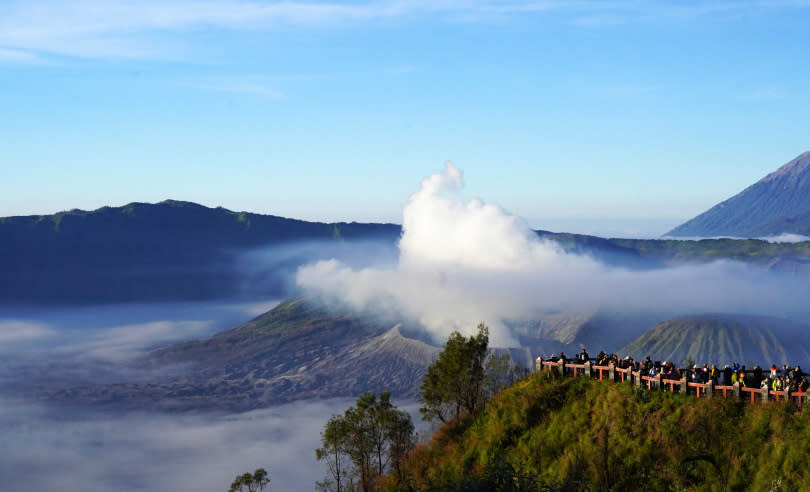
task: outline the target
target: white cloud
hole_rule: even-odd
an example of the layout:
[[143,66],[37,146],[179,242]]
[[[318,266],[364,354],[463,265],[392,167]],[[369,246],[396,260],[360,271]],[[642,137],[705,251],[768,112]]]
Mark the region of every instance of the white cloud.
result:
[[270,490],[313,490],[316,481],[323,478],[326,469],[316,461],[314,450],[320,445],[320,432],[330,415],[342,412],[354,402],[343,399],[300,402],[239,414],[218,415],[214,414],[174,415],[144,412],[121,414],[96,411],[74,411],[22,404],[13,399],[0,397],[0,424],[4,445],[0,451],[0,470],[4,490],[40,490],[96,492],[116,490],[195,491],[226,490],[236,475],[262,467],[267,469],[271,477]]
[[635,271],[609,267],[587,256],[564,253],[556,243],[540,240],[526,222],[496,206],[477,199],[465,200],[458,194],[462,184],[461,172],[448,162],[443,172],[423,180],[420,189],[410,197],[403,211],[403,234],[400,244],[399,264],[393,268],[353,269],[335,260],[317,262],[299,269],[297,281],[302,288],[329,301],[342,302],[356,309],[398,314],[421,323],[441,343],[453,329],[470,334],[480,321],[490,325],[492,343],[496,346],[515,346],[516,341],[508,329],[509,321],[532,320],[549,311],[576,311],[602,308],[624,312],[654,311],[671,313],[736,312],[785,316],[792,312],[806,314],[805,288],[798,279],[786,279],[743,264],[724,262],[648,271]]
[[282,92],[265,83],[246,78],[242,80],[238,79],[219,81],[215,81],[208,83],[194,83],[188,84],[190,87],[207,91],[249,95],[264,99],[269,99],[273,100],[283,98]]
[[35,53],[28,51],[13,49],[8,49],[0,47],[0,62],[27,63],[31,63],[40,61],[39,57]]
[[49,338],[54,336],[57,333],[44,324],[35,322],[12,320],[0,320],[0,348],[7,348],[10,344],[22,342],[35,341]]
[[773,243],[794,243],[801,242],[810,241],[810,237],[798,234],[790,233],[782,233],[782,234],[763,237],[758,239],[761,239]]
[[111,362],[123,362],[142,355],[150,349],[168,344],[185,340],[199,338],[211,334],[213,324],[209,321],[187,321],[166,320],[115,327],[94,333],[77,343],[60,348],[58,352],[74,354],[80,358]]
[[191,31],[205,29],[262,29],[282,24],[311,25],[356,19],[363,20],[400,15],[411,8],[406,4],[389,3],[381,4],[358,4],[242,1],[228,0],[195,1],[181,0],[156,1],[113,0],[109,1],[89,0],[74,2],[48,0],[40,2],[14,2],[5,8],[5,14],[0,19],[0,43],[19,53],[28,54],[35,50],[53,54],[95,58],[152,58],[165,56],[163,43],[153,39],[156,34],[187,33]]

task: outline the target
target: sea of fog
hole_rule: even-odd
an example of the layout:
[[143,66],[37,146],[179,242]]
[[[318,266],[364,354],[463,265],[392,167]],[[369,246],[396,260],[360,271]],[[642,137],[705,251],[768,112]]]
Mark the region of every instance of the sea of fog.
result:
[[[37,401],[27,389],[46,380],[62,385],[125,380],[145,375],[132,373],[126,364],[152,348],[187,339],[200,338],[243,323],[271,308],[276,302],[244,304],[204,303],[119,305],[90,307],[38,308],[0,307],[0,476],[4,490],[95,491],[132,490],[155,491],[226,491],[236,475],[262,466],[270,472],[272,490],[314,490],[315,481],[323,478],[326,469],[314,459],[322,427],[330,415],[342,412],[354,402],[347,399],[304,401],[238,414],[203,412],[170,414],[153,411],[129,411],[103,410]],[[400,402],[400,406],[413,411],[414,403]]]

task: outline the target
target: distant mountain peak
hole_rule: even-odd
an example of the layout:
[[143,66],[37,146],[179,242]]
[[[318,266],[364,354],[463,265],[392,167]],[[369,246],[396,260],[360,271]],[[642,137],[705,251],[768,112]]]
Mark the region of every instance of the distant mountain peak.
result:
[[763,178],[757,183],[765,183],[786,178],[799,177],[807,174],[810,170],[810,150],[801,154],[775,171]]
[[736,195],[722,202],[703,213],[668,232],[665,236],[689,236],[710,237],[721,236],[744,237],[758,237],[788,233],[806,235],[810,234],[810,150],[801,154]]

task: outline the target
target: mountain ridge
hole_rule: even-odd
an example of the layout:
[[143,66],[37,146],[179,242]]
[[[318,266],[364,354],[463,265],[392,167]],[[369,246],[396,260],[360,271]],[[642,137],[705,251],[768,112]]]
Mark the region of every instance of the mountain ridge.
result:
[[[395,262],[397,241],[402,235],[401,225],[357,222],[323,223],[209,207],[179,200],[166,200],[157,204],[135,202],[119,207],[102,207],[93,211],[72,210],[50,215],[0,217],[0,303],[57,304],[81,304],[281,297],[293,295],[288,285],[298,266],[322,259],[333,258],[342,251],[356,260],[361,256],[348,251],[357,242],[373,243],[373,255],[364,250],[362,261],[373,262],[375,253]],[[704,263],[722,258],[752,263],[769,270],[774,265],[794,275],[804,275],[810,270],[810,242],[790,244],[751,240],[650,240],[610,238],[537,230],[538,238],[555,242],[565,253],[588,256],[606,264],[634,270],[648,270],[689,263]],[[254,252],[273,253],[293,244],[274,263],[265,265],[249,255]],[[318,247],[298,248],[298,244],[308,242]]]
[[689,358],[701,364],[729,364],[735,361],[752,366],[756,364],[766,367],[774,363],[807,366],[810,361],[810,342],[810,327],[801,323],[775,317],[722,313],[709,313],[676,317],[657,324],[624,347],[617,353],[639,359],[650,355],[659,360],[669,360],[679,365]]
[[[0,217],[0,300],[13,302],[90,303],[177,300],[199,300],[234,297],[244,293],[244,276],[238,267],[238,252],[252,249],[287,244],[296,241],[332,241],[380,239],[393,244],[402,230],[397,224],[322,223],[208,207],[191,202],[166,200],[157,204],[134,202],[118,207],[102,207],[93,211],[73,210],[50,215]],[[263,285],[262,295],[284,295],[282,279],[274,278],[270,285]]]

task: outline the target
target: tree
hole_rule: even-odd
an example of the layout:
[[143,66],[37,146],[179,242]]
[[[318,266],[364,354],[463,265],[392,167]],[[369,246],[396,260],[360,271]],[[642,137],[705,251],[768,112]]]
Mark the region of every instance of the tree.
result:
[[374,393],[365,393],[357,401],[356,405],[346,410],[343,415],[333,415],[327,423],[322,433],[322,447],[316,450],[318,460],[326,462],[329,475],[324,481],[317,483],[321,488],[338,492],[354,487],[355,479],[360,490],[367,491],[374,490],[377,479],[392,467],[402,477],[399,462],[413,447],[413,433],[414,427],[409,414],[396,408],[390,400],[390,393],[384,391],[379,397]]
[[392,413],[387,427],[388,449],[390,460],[397,482],[401,484],[405,482],[406,478],[405,472],[402,466],[404,460],[413,448],[415,439],[414,434],[414,425],[409,414],[401,410],[400,412]]
[[261,492],[269,484],[270,480],[268,472],[263,468],[257,468],[252,475],[247,472],[241,475],[237,475],[230,487],[229,492]]
[[439,419],[443,424],[464,414],[476,414],[486,401],[485,379],[486,375],[484,363],[487,355],[488,339],[488,329],[483,323],[478,325],[477,335],[466,338],[456,331],[451,334],[437,358],[428,368],[420,388],[420,401],[425,405],[419,409],[424,420]]
[[321,434],[322,442],[322,447],[316,450],[316,457],[318,461],[323,461],[326,463],[329,475],[323,482],[318,482],[317,486],[324,490],[335,490],[339,492],[343,490],[348,466],[348,455],[346,451],[347,445],[348,427],[344,418],[339,415],[333,415],[327,422]]
[[514,384],[526,372],[520,364],[515,363],[510,354],[507,352],[500,355],[493,353],[490,354],[486,362],[486,373],[485,382],[487,399],[489,399],[499,392]]

